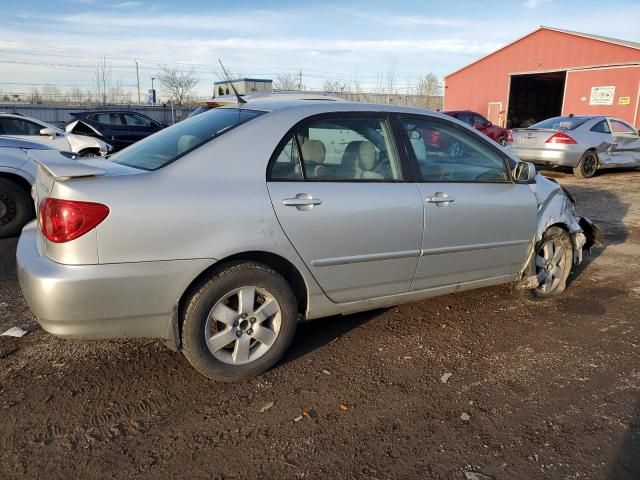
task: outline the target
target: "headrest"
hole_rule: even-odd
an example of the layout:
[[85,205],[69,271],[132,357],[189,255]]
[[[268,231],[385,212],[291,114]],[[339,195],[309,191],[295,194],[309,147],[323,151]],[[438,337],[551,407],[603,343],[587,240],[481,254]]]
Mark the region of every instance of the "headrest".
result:
[[376,153],[374,145],[370,142],[366,141],[359,146],[358,154],[358,158],[359,168],[363,170],[369,171],[373,169],[375,165],[376,161]]
[[197,145],[199,141],[198,137],[191,135],[182,135],[178,140],[178,154],[181,154]]
[[302,154],[304,161],[309,161],[319,163],[323,163],[325,159],[326,151],[325,147],[322,141],[318,140],[307,140],[302,146]]

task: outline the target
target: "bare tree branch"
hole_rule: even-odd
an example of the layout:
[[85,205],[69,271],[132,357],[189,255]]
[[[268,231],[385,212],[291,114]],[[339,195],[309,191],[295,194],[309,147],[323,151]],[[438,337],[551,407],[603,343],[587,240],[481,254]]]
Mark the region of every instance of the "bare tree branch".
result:
[[187,71],[172,68],[165,66],[157,76],[158,80],[168,96],[179,106],[192,95],[193,90],[200,80],[196,75],[194,69]]
[[94,70],[93,75],[93,82],[95,89],[96,97],[103,105],[107,104],[108,93],[111,86],[112,76],[112,70],[111,65],[107,63],[106,58],[100,59]]

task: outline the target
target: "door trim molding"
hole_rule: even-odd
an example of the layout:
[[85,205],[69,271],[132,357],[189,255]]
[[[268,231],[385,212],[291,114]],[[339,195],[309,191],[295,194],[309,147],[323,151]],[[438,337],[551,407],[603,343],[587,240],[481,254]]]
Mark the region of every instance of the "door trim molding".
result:
[[315,267],[324,267],[368,262],[407,258],[419,257],[422,251],[415,249],[417,250],[412,250],[396,252],[390,252],[380,253],[338,257],[312,260],[311,264]]
[[421,250],[420,255],[421,256],[444,254],[455,253],[469,251],[498,248],[521,245],[530,243],[532,239],[525,239],[527,240],[522,240],[499,242],[495,242],[479,244],[472,244],[449,247],[444,247]]

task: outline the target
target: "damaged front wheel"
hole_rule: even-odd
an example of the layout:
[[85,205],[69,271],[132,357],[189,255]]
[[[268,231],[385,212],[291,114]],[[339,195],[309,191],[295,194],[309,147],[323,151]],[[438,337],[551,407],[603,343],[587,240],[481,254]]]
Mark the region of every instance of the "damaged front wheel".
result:
[[547,298],[561,294],[566,289],[566,282],[572,267],[573,259],[573,250],[571,240],[569,234],[559,227],[550,227],[544,234],[542,239],[536,246],[535,258],[536,278],[539,284],[533,291],[534,296],[541,298]]

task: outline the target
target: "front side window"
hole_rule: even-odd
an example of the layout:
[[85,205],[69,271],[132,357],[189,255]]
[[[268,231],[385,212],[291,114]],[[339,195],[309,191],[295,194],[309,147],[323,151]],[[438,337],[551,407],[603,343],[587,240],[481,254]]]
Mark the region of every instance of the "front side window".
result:
[[411,119],[404,119],[403,123],[418,164],[422,180],[428,182],[470,182],[493,183],[508,182],[509,178],[502,155],[493,148],[474,135],[448,124],[427,119]]
[[264,112],[231,108],[212,109],[203,114],[188,118],[122,150],[111,157],[114,162],[145,170],[156,170],[174,161],[185,154],[199,147],[205,143],[225,133],[234,128],[263,114]]
[[270,180],[348,181],[402,181],[402,173],[391,130],[386,117],[358,117],[329,118],[307,123],[297,128],[277,154],[270,173]]
[[151,127],[152,123],[149,119],[140,115],[135,114],[125,113],[124,115],[126,126],[147,127]]
[[466,112],[461,112],[456,115],[456,119],[457,118],[461,121],[470,125],[473,125],[473,117],[470,113]]
[[636,134],[635,130],[631,126],[624,122],[616,119],[611,119],[610,121],[612,129],[614,134]]
[[482,127],[489,124],[488,120],[483,117],[478,115],[474,115],[473,118],[473,125],[476,126],[480,126]]
[[42,126],[33,122],[17,118],[4,118],[0,120],[0,126],[3,135],[14,135],[35,136],[40,134],[40,130],[45,127]]
[[590,130],[594,132],[609,134],[611,133],[611,131],[608,124],[606,120],[602,120],[594,125]]

